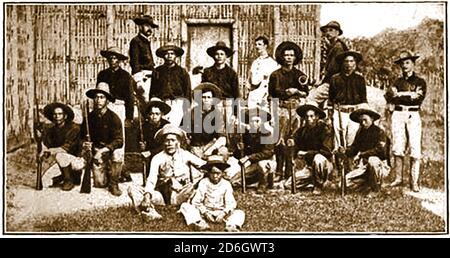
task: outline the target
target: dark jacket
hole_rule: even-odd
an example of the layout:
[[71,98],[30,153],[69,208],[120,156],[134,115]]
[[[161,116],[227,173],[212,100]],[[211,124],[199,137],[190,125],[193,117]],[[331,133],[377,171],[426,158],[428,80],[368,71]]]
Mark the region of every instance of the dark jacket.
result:
[[97,84],[100,82],[104,82],[108,83],[111,95],[116,99],[125,101],[126,115],[126,119],[133,119],[134,104],[134,100],[133,93],[136,87],[135,82],[131,75],[126,71],[120,67],[117,71],[113,71],[113,70],[109,68],[104,70],[100,71],[97,77]]
[[[94,146],[98,148],[107,147],[111,151],[122,147],[124,143],[121,120],[119,118],[115,113],[108,109],[103,115],[100,115],[98,111],[94,111],[90,112],[88,116],[89,126],[89,131],[91,140]],[[82,139],[86,140],[86,128],[85,121],[83,121],[80,136],[81,134]]]
[[80,137],[80,126],[71,121],[66,123],[61,127],[57,127],[53,124],[51,127],[44,131],[43,138],[43,143],[49,148],[55,148],[60,147],[70,154],[74,155],[78,155],[79,149]]
[[331,46],[327,52],[327,57],[325,67],[325,75],[323,81],[325,83],[329,83],[333,75],[340,72],[340,70],[341,66],[336,62],[336,56],[348,50],[348,48],[345,44],[341,39],[337,39],[335,43]]
[[419,94],[419,98],[413,99],[409,96],[399,96],[393,97],[393,93],[392,88],[388,88],[388,89],[385,95],[387,102],[397,105],[407,105],[405,106],[421,105],[425,97],[427,88],[425,80],[419,77],[414,73],[408,78],[403,77],[397,78],[393,85],[393,88],[396,88],[398,92],[415,92]]
[[152,124],[147,121],[143,123],[142,128],[144,141],[146,141],[146,146],[145,150],[151,152],[151,156],[153,156],[163,150],[163,145],[161,142],[157,142],[154,138],[156,132],[167,124],[171,123],[165,119],[161,119],[159,126],[156,126]]
[[296,153],[301,150],[302,151],[306,151],[305,160],[308,165],[312,165],[313,160],[315,155],[320,153],[325,157],[330,160],[332,156],[331,150],[333,149],[333,136],[332,131],[328,125],[324,121],[319,120],[316,126],[312,127],[304,126],[300,128],[295,132],[293,137],[296,145],[295,146]]
[[141,34],[139,34],[133,38],[130,43],[130,48],[129,52],[130,58],[130,65],[132,69],[132,74],[138,73],[143,70],[153,70],[155,64],[154,64],[150,41]]
[[234,98],[236,99],[240,97],[239,85],[238,76],[236,72],[232,68],[227,65],[222,69],[217,69],[214,65],[211,67],[205,68],[204,72],[202,75],[202,82],[209,82],[214,84],[222,90],[221,94],[222,99],[229,98]]
[[354,105],[363,103],[367,103],[366,83],[364,77],[358,73],[354,72],[348,76],[341,72],[341,73],[333,75],[330,82],[329,95],[330,104],[338,103],[342,105]]
[[346,150],[346,155],[350,157],[356,156],[359,151],[361,157],[366,159],[372,156],[376,156],[383,160],[387,159],[390,145],[390,141],[383,129],[373,124],[367,129],[365,129],[360,126],[360,128],[357,133],[354,140],[353,144]]
[[190,79],[189,75],[186,70],[178,65],[171,67],[164,65],[162,65],[157,67],[153,76],[152,81],[152,85],[150,91],[150,97],[157,97],[163,100],[168,99],[172,100],[181,97],[188,99],[190,99],[191,93],[191,86]]
[[281,100],[286,100],[290,98],[286,93],[285,90],[291,88],[295,88],[307,94],[309,91],[307,85],[300,85],[298,80],[300,76],[306,75],[295,67],[288,71],[281,68],[275,71],[270,75],[269,82],[269,95],[273,98],[278,98]]
[[[244,144],[244,150],[243,152],[245,156],[248,156],[251,163],[255,163],[264,160],[270,159],[274,154],[274,144],[261,144],[261,137],[268,137],[260,132],[252,133],[247,130],[242,136],[242,140]],[[236,151],[234,156],[237,158],[242,158],[240,151]]]
[[[219,118],[223,116],[219,113],[213,113],[215,112],[219,112],[219,110],[213,108],[207,112],[202,111],[199,106],[195,106],[197,107],[192,108],[189,113],[185,114],[182,121],[181,126],[183,128],[188,132],[188,136],[190,139],[190,146],[204,146],[213,140],[218,138],[224,135],[224,132],[221,131],[224,130],[223,123],[215,120],[216,114]],[[208,119],[206,124],[210,123],[214,128],[214,132],[206,132],[204,126],[205,118]],[[196,113],[201,115],[201,120],[197,121],[195,117]]]

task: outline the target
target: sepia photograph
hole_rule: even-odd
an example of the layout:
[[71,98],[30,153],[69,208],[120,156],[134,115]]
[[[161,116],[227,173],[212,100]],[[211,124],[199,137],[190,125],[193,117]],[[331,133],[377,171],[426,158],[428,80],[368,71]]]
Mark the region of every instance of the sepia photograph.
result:
[[269,2],[197,2],[193,1],[149,2],[25,2],[3,2],[3,175],[3,235],[139,235],[156,236],[243,236],[366,235],[448,236],[449,201],[448,196],[447,145],[447,1],[395,2]]

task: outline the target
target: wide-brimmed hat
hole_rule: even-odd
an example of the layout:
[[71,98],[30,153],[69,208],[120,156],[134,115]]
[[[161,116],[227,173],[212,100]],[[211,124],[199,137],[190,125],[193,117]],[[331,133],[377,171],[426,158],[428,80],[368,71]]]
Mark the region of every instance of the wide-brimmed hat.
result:
[[158,107],[164,115],[165,115],[171,111],[171,107],[160,99],[161,98],[153,97],[152,97],[147,105],[147,107],[145,113],[146,114],[148,114],[151,110],[152,107]]
[[330,21],[329,23],[325,25],[320,27],[320,29],[323,33],[326,27],[327,28],[333,28],[339,31],[339,35],[342,35],[343,33],[343,32],[340,25],[337,21]]
[[213,46],[208,48],[207,51],[206,51],[209,56],[214,57],[215,54],[217,50],[223,50],[227,56],[228,57],[229,57],[233,54],[233,50],[227,46],[226,46],[225,42],[221,41],[219,41]]
[[302,61],[303,55],[301,48],[295,43],[290,41],[283,41],[276,49],[275,54],[276,60],[279,64],[283,64],[284,62],[284,51],[287,49],[293,49],[295,54],[296,59],[294,63],[295,66],[297,64]]
[[116,101],[110,93],[110,91],[108,83],[104,82],[99,82],[94,89],[90,89],[87,91],[86,92],[86,96],[92,99],[94,99],[97,93],[101,93],[105,95],[107,98],[109,100],[113,102]]
[[326,117],[326,113],[322,110],[320,109],[318,104],[316,102],[312,101],[310,101],[301,106],[299,106],[296,110],[297,114],[301,117],[305,117],[308,110],[313,110],[317,114],[320,119],[322,119]]
[[336,62],[340,64],[342,64],[344,59],[348,56],[352,56],[354,57],[356,62],[358,63],[363,60],[363,58],[361,54],[359,52],[350,50],[348,51],[346,51],[336,56]]
[[178,136],[184,139],[185,135],[186,135],[185,131],[184,131],[180,128],[171,124],[166,124],[163,128],[159,129],[155,134],[154,138],[157,142],[161,142],[164,136],[168,135],[169,134],[173,134]]
[[360,116],[364,114],[366,114],[372,117],[374,121],[380,118],[381,116],[379,113],[372,108],[366,103],[359,105],[356,110],[355,110],[351,113],[350,114],[350,119],[355,122],[359,123],[360,121]]
[[215,172],[211,170],[213,166],[217,168],[221,171],[225,170],[227,168],[231,166],[225,162],[223,157],[219,155],[213,155],[209,157],[208,158],[207,163],[204,165],[200,167],[200,168],[205,170],[209,172]]
[[120,51],[118,47],[110,47],[106,50],[101,50],[100,53],[103,57],[108,58],[112,55],[116,56],[119,60],[127,60],[128,58],[128,57],[120,53]]
[[209,82],[202,82],[196,87],[195,88],[193,91],[201,91],[202,94],[210,91],[212,92],[213,97],[218,98],[222,97],[221,96],[221,89],[214,84]]
[[55,103],[51,103],[45,106],[43,111],[44,115],[48,120],[53,121],[53,116],[55,108],[61,108],[66,115],[66,121],[72,121],[74,118],[74,113],[71,107],[69,107],[69,106],[59,102],[53,102]]
[[156,50],[156,55],[161,58],[164,58],[165,53],[170,50],[174,51],[175,55],[178,57],[182,56],[184,54],[184,50],[181,48],[175,45],[171,44],[168,44],[161,47]]
[[256,117],[265,118],[265,122],[271,120],[271,116],[270,112],[265,110],[258,106],[253,108],[247,109],[245,109],[245,113],[244,120],[250,122],[251,117]]
[[148,15],[144,15],[139,17],[133,19],[133,20],[137,25],[148,24],[153,28],[158,28],[159,26],[154,22],[153,17],[152,17]]
[[394,63],[400,65],[403,60],[411,59],[414,62],[417,58],[418,60],[419,56],[412,53],[412,52],[408,50],[404,50],[400,52],[398,59],[395,60]]

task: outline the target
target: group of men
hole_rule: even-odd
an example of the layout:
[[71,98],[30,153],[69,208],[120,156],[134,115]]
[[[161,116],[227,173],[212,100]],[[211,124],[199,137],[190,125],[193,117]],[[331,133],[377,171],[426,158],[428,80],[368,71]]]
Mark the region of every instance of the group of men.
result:
[[178,205],[188,224],[201,231],[209,228],[208,222],[225,222],[227,231],[238,231],[244,222],[245,214],[236,208],[232,185],[255,184],[259,193],[264,193],[277,182],[286,188],[295,178],[295,189],[311,189],[314,194],[321,194],[327,182],[338,182],[338,170],[346,176],[339,183],[350,189],[363,192],[378,191],[381,186],[381,180],[389,174],[391,144],[394,157],[395,180],[390,186],[400,186],[403,182],[403,162],[408,142],[411,156],[411,189],[419,192],[419,180],[421,145],[421,120],[418,112],[426,92],[426,82],[414,73],[414,65],[418,56],[404,50],[395,62],[401,67],[403,73],[386,92],[386,100],[394,105],[392,117],[392,143],[387,133],[374,123],[381,115],[368,105],[365,78],[356,70],[363,57],[359,52],[349,50],[338,37],[344,32],[335,20],[320,28],[329,43],[326,62],[321,83],[313,88],[307,75],[295,67],[303,59],[303,50],[296,44],[289,41],[282,42],[275,50],[275,60],[267,53],[269,39],[261,35],[254,41],[259,56],[251,65],[248,101],[246,106],[236,105],[236,100],[242,97],[237,73],[226,62],[235,52],[220,41],[205,52],[214,59],[214,65],[203,70],[201,84],[193,86],[187,70],[177,64],[176,59],[184,54],[183,49],[173,44],[164,45],[156,50],[156,56],[164,59],[164,63],[155,68],[150,44],[153,30],[159,27],[151,17],[144,15],[133,20],[139,27],[139,34],[131,40],[129,53],[132,75],[121,68],[120,62],[129,59],[114,46],[100,52],[107,59],[109,67],[98,74],[96,87],[87,91],[86,96],[93,100],[93,111],[86,115],[81,126],[73,123],[74,113],[70,107],[61,103],[52,103],[45,107],[44,114],[54,125],[43,133],[45,146],[41,156],[54,155],[62,174],[53,179],[53,185],[68,191],[80,183],[81,171],[86,165],[86,160],[79,157],[82,152],[93,152],[92,167],[94,187],[108,187],[112,195],[119,197],[122,193],[118,183],[132,181],[129,172],[122,169],[124,158],[125,128],[131,126],[134,116],[136,102],[142,118],[142,138],[139,143],[141,153],[147,165],[145,186],[135,185],[129,187],[128,192],[137,210],[151,218],[160,218],[153,205]]

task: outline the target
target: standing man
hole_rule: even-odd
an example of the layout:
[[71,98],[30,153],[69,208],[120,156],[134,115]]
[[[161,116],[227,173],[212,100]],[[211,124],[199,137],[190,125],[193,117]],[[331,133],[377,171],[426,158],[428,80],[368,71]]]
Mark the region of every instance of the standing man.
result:
[[[89,129],[91,142],[84,141],[82,145],[85,150],[89,151],[93,151],[93,158],[92,173],[94,177],[94,187],[104,187],[107,185],[112,195],[119,197],[122,193],[118,185],[124,159],[123,147],[124,143],[121,120],[117,115],[108,108],[108,103],[115,100],[109,92],[109,87],[105,82],[100,82],[95,89],[91,89],[86,92],[86,96],[94,100],[94,110],[88,114]],[[87,135],[85,123],[88,121],[83,121],[83,125],[81,129],[81,137],[83,138]],[[107,177],[106,173],[110,174]]]
[[[304,102],[308,92],[308,88],[306,84],[307,78],[306,74],[294,67],[296,65],[301,61],[303,56],[301,48],[296,44],[289,41],[284,41],[276,48],[276,60],[281,66],[281,68],[275,71],[270,75],[269,82],[269,96],[273,99],[279,99],[280,103],[279,118],[280,137],[276,146],[277,172],[279,176],[283,176],[285,170],[284,169],[285,158],[287,151],[285,142],[293,133],[295,129],[299,127],[300,120],[295,111],[295,110],[300,104]],[[289,176],[285,174],[285,179]]]
[[[310,102],[297,108],[297,112],[305,121],[305,125],[299,128],[294,134],[292,139],[288,140],[288,146],[295,146],[296,159],[294,157],[295,163],[301,166],[294,166],[296,181],[296,188],[301,188],[306,186],[310,183],[314,185],[313,194],[318,195],[322,193],[323,186],[333,168],[331,160],[332,156],[332,150],[333,144],[332,131],[329,127],[323,120],[327,115],[322,111],[315,102]],[[288,179],[284,186],[290,187],[291,183]]]
[[420,160],[421,156],[421,139],[422,131],[421,118],[419,113],[420,107],[425,97],[427,88],[425,80],[417,76],[414,71],[415,65],[415,61],[420,57],[405,49],[400,54],[395,63],[401,67],[402,71],[402,77],[398,78],[388,90],[385,96],[388,103],[394,104],[394,110],[392,116],[392,128],[393,146],[392,150],[395,158],[395,171],[396,177],[390,186],[398,186],[402,184],[403,178],[403,161],[405,154],[406,143],[408,142],[410,147],[411,167],[411,189],[415,192],[419,191]]
[[341,54],[348,50],[348,48],[344,42],[338,37],[343,34],[343,32],[339,23],[335,21],[332,21],[327,24],[319,28],[324,35],[327,43],[326,59],[325,64],[323,68],[323,78],[320,85],[316,88],[311,91],[308,97],[308,99],[317,103],[321,104],[328,99],[329,89],[331,77],[335,74],[340,72],[341,68],[339,63],[337,62],[336,57]]
[[350,119],[356,122],[360,123],[360,127],[353,143],[346,151],[346,156],[353,158],[353,161],[356,165],[356,169],[345,175],[347,188],[366,193],[372,191],[378,191],[380,190],[382,178],[387,176],[390,172],[389,161],[389,150],[390,142],[384,131],[373,123],[376,120],[380,118],[380,114],[368,107],[362,107],[362,106],[350,114]]
[[190,98],[191,94],[191,87],[189,75],[187,71],[176,63],[176,58],[182,56],[184,52],[181,48],[171,44],[160,47],[156,52],[157,56],[164,59],[164,63],[156,68],[153,76],[151,89],[150,92],[150,97],[158,97],[171,107],[171,111],[168,115],[168,120],[174,125],[180,125],[185,110],[189,107],[187,102]]
[[113,98],[109,108],[117,114],[121,120],[122,124],[126,127],[130,127],[133,119],[134,103],[133,91],[135,87],[135,83],[131,75],[126,71],[120,67],[120,63],[125,60],[127,60],[126,56],[120,53],[118,47],[111,47],[106,50],[100,51],[101,55],[107,59],[109,66],[107,69],[100,71],[97,77],[97,85],[101,82],[107,83],[110,88],[110,94]]
[[248,108],[254,108],[257,106],[267,107],[268,88],[269,78],[271,73],[279,68],[278,63],[269,55],[267,50],[269,41],[265,36],[258,36],[255,41],[255,47],[259,55],[257,59],[252,62],[250,73],[250,83],[251,87],[250,92],[248,96]]
[[[367,98],[365,78],[360,73],[356,72],[357,64],[362,60],[362,56],[360,53],[353,51],[346,51],[336,57],[337,64],[342,65],[342,70],[340,73],[333,75],[330,82],[329,99],[329,105],[334,108],[333,119],[333,124],[335,136],[335,147],[340,146],[350,146],[353,142],[354,138],[359,127],[359,124],[350,120],[349,114],[354,111],[358,104],[367,103]],[[344,137],[346,142],[342,143],[339,136],[339,129],[343,130]],[[340,124],[339,113],[337,110],[338,104],[341,112],[341,118],[342,124]]]
[[73,123],[74,113],[70,107],[61,103],[56,102],[47,105],[44,109],[44,114],[46,118],[50,120],[53,124],[51,127],[44,131],[43,138],[43,150],[39,157],[54,156],[61,172],[61,175],[53,178],[53,186],[59,186],[62,181],[62,190],[69,191],[75,187],[73,186],[80,184],[81,171],[84,166],[84,160],[75,156],[79,154],[79,135],[80,129],[79,125]]
[[130,43],[129,56],[130,54],[130,65],[132,69],[132,74],[134,78],[138,85],[138,94],[140,95],[141,101],[145,102],[149,102],[149,92],[150,90],[152,73],[155,65],[151,48],[151,41],[154,29],[159,27],[153,20],[153,18],[148,15],[143,15],[143,16],[132,19],[139,28],[139,34],[132,39]]

